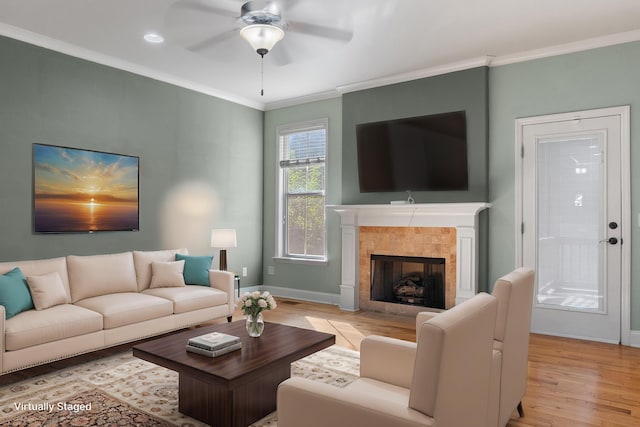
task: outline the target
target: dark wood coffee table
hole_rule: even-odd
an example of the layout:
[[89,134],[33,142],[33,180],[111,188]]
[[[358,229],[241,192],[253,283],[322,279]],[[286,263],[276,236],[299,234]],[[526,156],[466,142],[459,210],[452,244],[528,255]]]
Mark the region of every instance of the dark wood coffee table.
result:
[[[215,427],[245,427],[276,410],[277,385],[290,377],[290,363],[335,344],[335,335],[267,322],[262,337],[250,338],[245,330],[245,321],[238,321],[184,331],[133,346],[134,356],[175,371],[179,373],[179,412]],[[187,352],[185,346],[189,338],[208,333],[218,331],[240,337],[243,345],[242,349],[214,358]]]

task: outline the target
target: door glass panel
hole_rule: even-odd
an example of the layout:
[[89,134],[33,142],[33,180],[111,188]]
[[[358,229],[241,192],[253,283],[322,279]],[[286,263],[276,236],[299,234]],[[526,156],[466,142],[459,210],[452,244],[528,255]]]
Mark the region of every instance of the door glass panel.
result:
[[603,256],[601,252],[606,244],[600,242],[602,236],[603,170],[602,164],[603,140],[602,135],[594,134],[567,139],[548,138],[537,141],[537,207],[538,211],[537,280],[537,304],[559,309],[603,312],[604,303]]

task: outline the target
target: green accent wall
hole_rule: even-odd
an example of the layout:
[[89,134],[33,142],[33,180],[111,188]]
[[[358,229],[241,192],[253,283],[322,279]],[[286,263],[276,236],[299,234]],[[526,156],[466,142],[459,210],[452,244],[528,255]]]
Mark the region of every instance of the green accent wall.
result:
[[515,260],[515,119],[525,117],[626,105],[631,105],[631,230],[632,241],[624,244],[631,244],[631,330],[640,330],[640,264],[638,260],[640,237],[637,219],[640,212],[640,171],[633,166],[640,163],[639,139],[636,132],[640,127],[640,43],[636,42],[576,53],[491,68],[489,75],[490,122],[489,155],[489,202],[494,204],[489,213],[489,280],[493,281],[514,268]]
[[[319,265],[279,261],[274,261],[276,242],[276,192],[278,165],[278,155],[277,126],[292,124],[319,119],[328,118],[329,126],[329,135],[326,165],[326,204],[341,204],[341,199],[342,143],[342,101],[339,97],[331,99],[268,111],[265,114],[264,149],[264,208],[263,285],[289,288],[305,291],[333,294],[339,294],[341,273],[341,239],[339,215],[331,211],[327,211],[327,237],[328,263]],[[275,275],[268,274],[268,267],[274,267]]]
[[[393,200],[406,200],[408,195],[404,192],[380,193],[359,193],[356,142],[356,124],[441,113],[462,110],[466,111],[469,187],[468,191],[419,191],[411,193],[416,203],[478,202],[485,202],[488,198],[488,140],[489,128],[488,93],[488,67],[480,67],[472,69],[355,92],[344,94],[343,99],[342,189],[342,204],[386,204]],[[478,289],[485,292],[488,288],[487,273],[488,212],[484,211],[479,214],[478,236],[479,254],[478,277]]]
[[359,189],[356,150],[356,124],[465,110],[467,119],[467,139],[469,186],[468,191],[430,191],[412,192],[416,203],[463,202],[485,202],[488,196],[487,178],[488,94],[487,84],[488,74],[487,66],[365,90],[344,94],[343,99],[343,144],[342,149],[343,165],[342,204],[383,204],[395,200],[407,200],[406,192],[382,193],[360,193]]
[[[262,168],[263,112],[134,74],[65,55],[0,36],[0,168],[3,178],[0,182],[0,260],[5,261],[54,257],[72,254],[85,255],[126,251],[186,247],[194,254],[214,254],[217,266],[217,251],[210,247],[210,228],[237,228],[239,248],[228,250],[229,268],[239,271],[246,266],[249,274],[241,280],[248,285],[260,283],[262,266]],[[34,234],[32,224],[32,143],[41,143],[140,156],[140,232],[101,232],[90,234]]]

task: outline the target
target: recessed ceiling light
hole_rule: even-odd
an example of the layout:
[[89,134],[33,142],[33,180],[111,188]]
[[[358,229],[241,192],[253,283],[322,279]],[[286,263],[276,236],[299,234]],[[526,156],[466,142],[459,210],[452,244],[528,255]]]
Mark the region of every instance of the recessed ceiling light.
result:
[[165,42],[164,41],[164,37],[159,34],[151,32],[144,35],[144,39],[148,42],[157,44]]

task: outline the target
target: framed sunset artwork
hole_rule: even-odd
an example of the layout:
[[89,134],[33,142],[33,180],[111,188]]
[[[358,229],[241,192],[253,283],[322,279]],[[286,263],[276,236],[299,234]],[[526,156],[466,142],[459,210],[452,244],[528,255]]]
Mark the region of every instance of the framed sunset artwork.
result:
[[34,232],[39,233],[73,233],[107,231],[139,231],[139,157],[44,144],[33,144],[33,195],[34,205],[33,212]]

